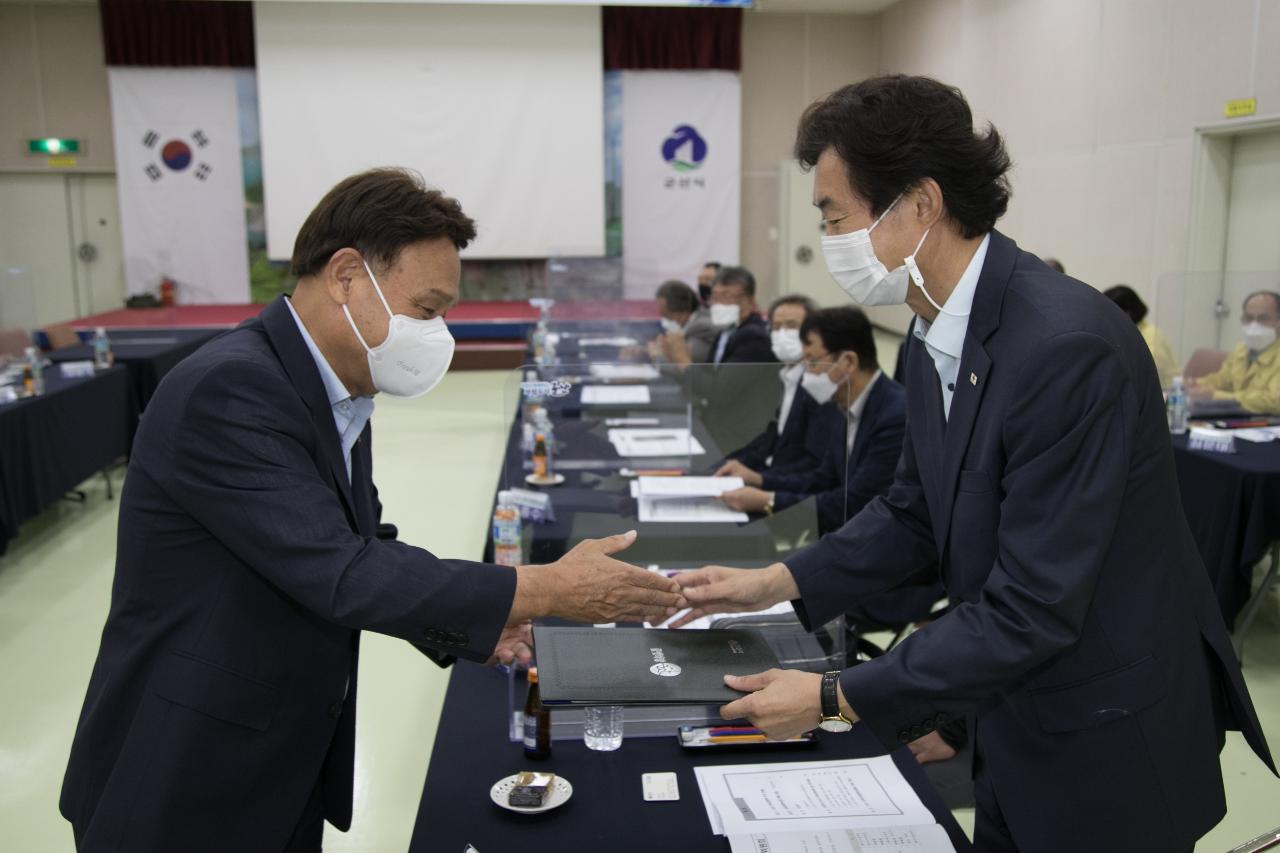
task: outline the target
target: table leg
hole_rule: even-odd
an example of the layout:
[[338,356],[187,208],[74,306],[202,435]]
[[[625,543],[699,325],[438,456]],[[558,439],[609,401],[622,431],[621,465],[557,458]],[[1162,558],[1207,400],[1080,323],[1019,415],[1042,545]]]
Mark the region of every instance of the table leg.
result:
[[1236,630],[1235,645],[1237,654],[1242,667],[1244,662],[1243,653],[1244,640],[1251,623],[1256,616],[1264,601],[1268,590],[1276,580],[1280,566],[1280,542],[1274,543],[1269,553],[1270,563],[1268,571],[1258,589],[1250,598],[1243,609],[1239,623]]

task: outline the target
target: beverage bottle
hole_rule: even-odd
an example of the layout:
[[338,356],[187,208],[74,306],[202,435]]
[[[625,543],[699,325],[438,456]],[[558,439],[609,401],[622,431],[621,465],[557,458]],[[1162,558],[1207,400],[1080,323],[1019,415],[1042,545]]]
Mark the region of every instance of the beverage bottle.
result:
[[1187,397],[1183,377],[1179,375],[1173,378],[1173,384],[1167,400],[1167,415],[1170,432],[1175,435],[1181,435],[1186,433],[1188,429],[1188,408]]
[[43,395],[45,388],[42,357],[36,347],[27,347],[25,351],[27,366],[24,370],[24,385],[29,395]]
[[536,478],[541,479],[546,479],[549,475],[549,460],[547,444],[545,433],[538,431],[535,435],[535,440],[533,452],[533,473]]
[[109,340],[104,327],[96,327],[92,343],[94,364],[96,369],[107,369],[113,364],[113,356]]
[[521,518],[518,507],[500,504],[495,509],[493,517],[493,530],[494,562],[499,565],[517,567],[522,561],[522,541]]
[[527,676],[529,687],[523,717],[524,734],[523,739],[524,754],[527,759],[540,760],[550,757],[551,751],[551,727],[550,710],[541,702],[538,684],[537,667],[531,667],[528,671]]

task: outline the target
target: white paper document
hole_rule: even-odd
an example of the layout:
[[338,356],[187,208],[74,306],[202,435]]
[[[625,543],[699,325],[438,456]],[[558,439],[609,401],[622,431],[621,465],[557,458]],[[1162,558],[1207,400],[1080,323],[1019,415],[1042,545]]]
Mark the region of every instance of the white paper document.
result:
[[621,428],[608,430],[608,438],[619,455],[625,457],[675,457],[705,454],[705,449],[688,428]]
[[595,346],[606,347],[631,347],[638,346],[639,342],[636,338],[627,336],[621,336],[607,337],[603,336],[601,337],[586,337],[580,338],[578,342],[580,347],[591,347]]
[[648,405],[651,400],[649,387],[645,385],[591,385],[583,387],[581,400],[584,405]]
[[728,835],[731,853],[953,853],[954,848],[944,829],[936,823],[929,825],[890,827],[862,830],[817,830],[805,832],[775,832]]
[[661,498],[642,496],[638,498],[638,520],[642,522],[730,523],[744,523],[750,520],[748,515],[731,509],[714,498],[702,497],[681,497]]
[[656,476],[642,476],[637,479],[640,495],[648,497],[716,497],[726,492],[744,487],[744,481],[740,477]]
[[[790,601],[785,601],[764,610],[740,613],[725,614],[725,613],[705,615],[683,626],[682,630],[710,629],[718,619],[727,617],[736,618],[770,615],[783,616],[794,614],[794,608]],[[664,622],[657,624],[645,622],[645,628],[663,627],[687,613],[687,609],[670,617]]]
[[1280,427],[1263,427],[1259,428],[1240,428],[1229,431],[1236,437],[1248,441],[1258,443],[1265,443],[1277,440],[1280,436]]
[[722,835],[751,835],[776,832],[813,832],[823,830],[873,830],[937,823],[888,755],[862,759],[696,767],[695,774],[714,833]]
[[621,364],[591,364],[590,369],[590,375],[600,379],[646,381],[658,379],[660,375],[657,369],[651,365]]

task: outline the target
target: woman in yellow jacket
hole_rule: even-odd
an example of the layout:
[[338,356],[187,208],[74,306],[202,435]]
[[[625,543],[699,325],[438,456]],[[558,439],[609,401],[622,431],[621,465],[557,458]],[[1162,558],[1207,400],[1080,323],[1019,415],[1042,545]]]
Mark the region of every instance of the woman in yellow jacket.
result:
[[1114,302],[1133,320],[1152,354],[1162,387],[1166,388],[1171,387],[1173,376],[1179,373],[1178,363],[1164,335],[1156,326],[1146,319],[1148,308],[1136,292],[1126,285],[1121,284],[1110,288],[1103,293]]

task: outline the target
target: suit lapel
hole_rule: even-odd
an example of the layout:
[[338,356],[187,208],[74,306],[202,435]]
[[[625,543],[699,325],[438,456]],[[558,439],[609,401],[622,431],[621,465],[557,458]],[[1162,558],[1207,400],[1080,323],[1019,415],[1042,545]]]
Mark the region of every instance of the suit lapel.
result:
[[998,327],[1004,296],[1018,251],[1015,243],[993,230],[975,293],[957,376],[944,443],[942,475],[939,485],[942,510],[936,541],[940,552],[946,547],[958,479],[978,415],[992,365],[984,344]]
[[347,474],[339,437],[328,397],[315,362],[295,323],[284,296],[280,296],[265,308],[260,316],[272,345],[291,380],[307,406],[320,439],[322,452],[328,463],[335,490],[341,498],[353,529],[359,529],[359,518]]
[[908,396],[908,422],[917,438],[913,438],[919,476],[928,493],[931,515],[940,517],[940,470],[946,431],[939,381],[935,366],[925,346],[912,345],[907,356],[908,387],[912,389]]

